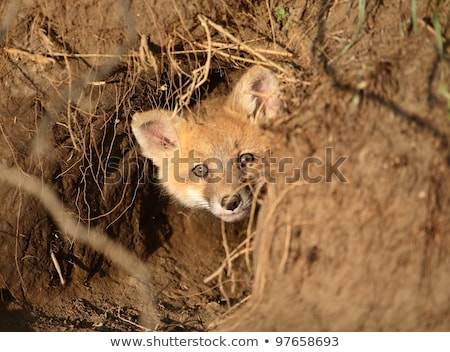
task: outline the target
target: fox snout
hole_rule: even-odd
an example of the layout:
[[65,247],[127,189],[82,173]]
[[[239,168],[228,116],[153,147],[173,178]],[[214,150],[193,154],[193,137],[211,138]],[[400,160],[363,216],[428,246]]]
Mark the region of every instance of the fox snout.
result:
[[221,201],[221,205],[224,209],[229,211],[233,211],[239,207],[242,203],[242,198],[238,193],[237,195],[227,196],[223,197]]
[[208,206],[208,210],[216,216],[227,222],[233,222],[241,220],[245,218],[248,214],[251,208],[253,198],[252,193],[249,187],[241,187],[237,192],[231,193],[224,195],[214,196],[209,199]]
[[252,198],[251,193],[242,195],[236,194],[229,196],[223,197],[220,203],[221,208],[215,207],[214,204],[211,206],[210,211],[216,216],[227,222],[233,222],[241,220],[245,218],[248,214],[250,210],[251,206]]

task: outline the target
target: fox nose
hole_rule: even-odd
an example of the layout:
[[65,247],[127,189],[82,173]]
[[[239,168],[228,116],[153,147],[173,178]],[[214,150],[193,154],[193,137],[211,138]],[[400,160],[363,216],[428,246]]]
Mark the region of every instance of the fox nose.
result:
[[237,194],[236,195],[228,196],[223,197],[221,201],[221,206],[227,210],[233,211],[234,210],[241,204],[242,200],[241,196]]

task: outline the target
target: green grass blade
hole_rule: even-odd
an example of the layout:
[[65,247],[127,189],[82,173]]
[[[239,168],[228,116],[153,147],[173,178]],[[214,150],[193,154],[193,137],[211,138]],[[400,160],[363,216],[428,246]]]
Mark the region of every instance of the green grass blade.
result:
[[418,35],[417,34],[418,21],[417,18],[417,5],[416,0],[411,0],[411,12],[412,22],[414,34]]
[[366,3],[366,1],[364,0],[358,0],[358,17],[357,32],[358,34],[361,32],[363,25],[365,17]]
[[438,8],[441,3],[441,1],[437,0],[435,9],[433,13],[433,25],[436,37],[439,55],[442,59],[444,56],[444,50],[443,39],[439,20],[438,15]]

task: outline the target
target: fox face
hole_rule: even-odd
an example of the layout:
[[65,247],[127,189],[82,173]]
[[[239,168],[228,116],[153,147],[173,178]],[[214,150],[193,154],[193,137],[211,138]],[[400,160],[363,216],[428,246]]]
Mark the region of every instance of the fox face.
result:
[[159,181],[168,193],[184,205],[191,208],[203,208],[225,221],[232,222],[241,220],[248,215],[252,202],[252,191],[262,180],[265,158],[270,148],[270,138],[261,126],[275,117],[279,111],[278,83],[273,73],[269,70],[255,65],[245,73],[238,82],[229,96],[205,101],[198,108],[196,114],[190,113],[185,116],[180,116],[168,110],[152,110],[134,114],[131,125],[132,130],[144,156],[151,159],[158,170]]

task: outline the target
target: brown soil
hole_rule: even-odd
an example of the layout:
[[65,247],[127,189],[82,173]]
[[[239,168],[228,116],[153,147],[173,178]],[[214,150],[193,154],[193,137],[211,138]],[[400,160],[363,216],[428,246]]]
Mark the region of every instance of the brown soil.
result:
[[[0,179],[0,330],[38,331],[245,330],[393,331],[450,330],[450,121],[450,4],[446,0],[437,9],[434,1],[418,1],[416,14],[405,1],[214,1],[196,0],[187,2],[169,1],[80,1],[55,5],[39,0],[9,1],[0,4]],[[332,164],[341,156],[348,157],[339,167],[347,183],[328,167],[312,167],[313,176],[331,176],[313,184],[303,177],[295,182],[284,182],[293,170],[281,170],[277,183],[268,185],[257,215],[249,223],[225,224],[203,212],[183,209],[161,195],[159,188],[151,182],[152,166],[140,157],[128,124],[134,111],[157,107],[193,106],[200,99],[226,93],[235,80],[253,61],[271,68],[279,76],[283,89],[284,112],[270,128],[275,132],[274,156],[295,158],[295,169],[309,156],[330,161],[329,148],[333,148]],[[64,217],[105,233],[112,242],[127,250],[125,258],[137,256],[151,274],[151,280],[145,283],[134,265],[122,265],[122,254],[86,244],[92,240],[66,234],[45,203],[50,194],[31,195],[21,183],[33,180],[50,186],[65,206]],[[213,49],[208,80],[200,89],[191,91],[207,61],[207,46]],[[223,236],[231,252],[241,252],[237,259],[227,262]],[[5,171],[18,170],[23,176],[8,178]],[[440,25],[439,31],[432,15],[436,15]],[[61,267],[62,282],[55,263]]]

